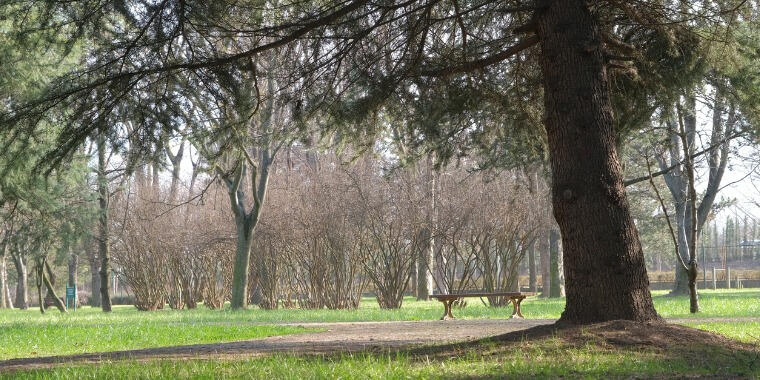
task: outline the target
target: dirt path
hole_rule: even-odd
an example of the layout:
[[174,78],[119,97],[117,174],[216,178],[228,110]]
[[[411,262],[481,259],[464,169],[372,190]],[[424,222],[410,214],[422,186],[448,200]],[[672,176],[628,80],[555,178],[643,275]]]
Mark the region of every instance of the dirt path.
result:
[[31,358],[23,358],[0,361],[0,372],[37,368],[42,368],[64,363],[87,363],[121,359],[146,359],[159,358],[176,359],[180,358],[249,357],[279,352],[304,354],[346,352],[353,352],[365,350],[382,350],[419,345],[445,343],[477,339],[525,329],[541,325],[552,324],[554,320],[489,320],[423,321],[403,322],[309,323],[291,324],[311,328],[326,329],[321,332],[285,335],[253,340],[223,343],[153,348],[103,353]]
[[[153,359],[208,358],[225,358],[250,357],[274,353],[310,354],[364,351],[381,351],[395,348],[473,340],[553,323],[555,320],[517,319],[506,320],[490,319],[477,320],[386,322],[295,323],[286,324],[326,330],[321,332],[286,335],[246,341],[166,347],[100,353],[31,358],[23,358],[0,361],[0,372],[49,367],[65,363],[92,363],[108,360],[128,359],[143,360]],[[670,323],[749,321],[760,321],[760,318],[691,318],[668,319]]]

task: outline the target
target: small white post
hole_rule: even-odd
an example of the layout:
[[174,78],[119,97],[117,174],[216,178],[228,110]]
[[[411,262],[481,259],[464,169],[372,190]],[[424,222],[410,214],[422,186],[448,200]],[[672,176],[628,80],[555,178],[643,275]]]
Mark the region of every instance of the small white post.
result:
[[713,267],[712,270],[712,286],[713,290],[716,290],[717,288],[717,272],[715,267]]
[[727,289],[731,289],[731,274],[730,267],[727,267],[726,271],[726,279]]

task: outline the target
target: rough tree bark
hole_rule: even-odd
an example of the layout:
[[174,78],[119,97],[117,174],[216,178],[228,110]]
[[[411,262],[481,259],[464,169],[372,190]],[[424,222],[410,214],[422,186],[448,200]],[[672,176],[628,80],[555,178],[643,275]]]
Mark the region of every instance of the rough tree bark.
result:
[[100,259],[100,266],[99,270],[100,278],[100,289],[101,307],[104,312],[111,312],[112,306],[109,288],[110,257],[108,203],[109,196],[106,172],[106,144],[105,137],[102,131],[97,137],[98,162],[97,179],[97,183],[99,203],[99,222],[98,255]]
[[615,143],[616,139],[607,73],[598,22],[592,14],[589,3],[582,0],[549,1],[546,8],[536,12],[537,32],[540,38],[541,51],[540,60],[545,98],[546,126],[552,172],[552,199],[554,214],[562,234],[567,291],[566,307],[560,319],[563,323],[589,323],[618,319],[645,321],[659,318],[653,306],[643,253],[627,200]]

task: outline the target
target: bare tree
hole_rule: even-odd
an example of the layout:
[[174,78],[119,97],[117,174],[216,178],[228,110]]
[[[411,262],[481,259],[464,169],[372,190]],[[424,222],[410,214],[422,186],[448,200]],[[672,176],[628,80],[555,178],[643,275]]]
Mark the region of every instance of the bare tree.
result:
[[[697,119],[695,94],[685,98],[683,105],[679,105],[681,112],[672,117],[673,111],[668,110],[664,111],[672,116],[665,118],[664,124],[669,136],[668,147],[656,156],[661,170],[667,170],[663,177],[675,204],[675,217],[679,242],[679,255],[685,261],[689,259],[689,237],[692,229],[697,228],[697,240],[711,211],[722,181],[730,156],[730,145],[735,133],[736,123],[736,111],[734,103],[726,94],[725,85],[717,85],[715,90],[712,108],[713,114],[707,159],[708,175],[706,188],[695,208],[693,217],[690,203],[689,172],[687,165],[695,166],[695,159],[697,140]],[[672,294],[688,294],[688,271],[684,271],[680,265],[676,265],[676,279]]]

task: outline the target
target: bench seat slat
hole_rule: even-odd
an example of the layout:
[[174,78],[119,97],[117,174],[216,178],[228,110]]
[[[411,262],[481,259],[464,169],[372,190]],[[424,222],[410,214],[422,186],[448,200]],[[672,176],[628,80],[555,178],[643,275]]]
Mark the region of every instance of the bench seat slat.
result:
[[464,298],[465,297],[478,297],[501,296],[517,296],[530,295],[529,293],[515,292],[494,292],[490,293],[486,292],[480,293],[468,293],[446,294],[434,294],[429,296],[432,298],[441,298],[460,297]]

